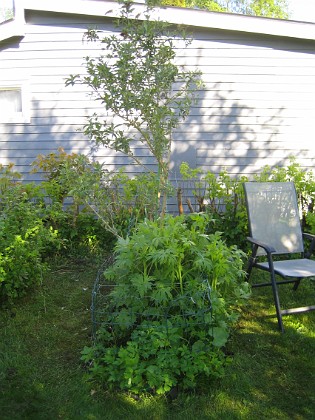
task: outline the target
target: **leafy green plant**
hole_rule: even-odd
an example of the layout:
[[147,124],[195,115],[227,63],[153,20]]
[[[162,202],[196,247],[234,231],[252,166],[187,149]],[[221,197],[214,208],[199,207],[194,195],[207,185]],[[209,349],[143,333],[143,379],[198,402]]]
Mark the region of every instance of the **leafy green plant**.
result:
[[[81,193],[88,198],[87,206],[90,206],[97,216],[103,223],[105,228],[112,232],[115,237],[126,237],[137,223],[145,218],[153,219],[157,217],[158,211],[158,203],[151,198],[158,194],[159,188],[159,181],[156,175],[152,173],[143,173],[131,178],[121,170],[119,172],[109,173],[105,176],[101,176],[97,183],[92,182],[91,187],[86,187],[81,189]],[[74,186],[74,194],[80,193],[78,189]]]
[[247,181],[247,177],[232,177],[224,170],[217,175],[210,171],[204,173],[199,169],[192,169],[185,161],[180,165],[180,170],[183,182],[190,182],[192,193],[197,203],[197,207],[193,208],[192,203],[190,206],[191,211],[200,211],[208,213],[212,221],[208,226],[208,233],[221,232],[222,238],[230,245],[238,245],[241,249],[246,250],[247,246],[246,238],[247,234],[247,219],[244,194],[242,184],[243,182]]
[[[36,173],[40,172],[44,179],[41,185],[47,195],[52,203],[57,203],[64,204],[65,200],[70,197],[70,193],[73,188],[74,179],[69,175],[72,173],[77,177],[84,175],[87,171],[91,172],[99,166],[96,162],[94,166],[92,161],[86,155],[74,153],[68,154],[63,148],[59,147],[57,152],[52,152],[46,155],[38,155],[36,159],[32,162],[32,173]],[[73,218],[75,218],[79,211],[79,207],[82,202],[74,197],[72,205]]]
[[[31,184],[24,185],[17,183],[7,183],[7,186],[1,190],[0,199],[0,300],[7,300],[11,301],[20,296],[24,295],[29,288],[41,282],[43,273],[48,269],[44,259],[50,244],[56,239],[56,233],[51,229],[46,227],[42,219],[42,207],[40,201],[36,201],[36,197],[40,197],[39,189]],[[2,185],[5,185],[1,177]]]
[[106,305],[100,309],[107,313],[98,332],[95,346],[84,349],[82,359],[90,365],[90,376],[110,389],[128,390],[135,393],[148,392],[163,394],[175,387],[182,389],[195,388],[200,377],[219,376],[223,374],[226,359],[222,350],[228,339],[230,329],[237,318],[237,308],[248,296],[248,286],[244,279],[242,268],[242,252],[235,247],[229,249],[222,241],[219,234],[208,235],[204,232],[209,222],[206,215],[192,215],[188,218],[167,216],[159,221],[146,221],[139,223],[128,239],[119,239],[115,251],[115,262],[105,273],[106,284],[111,284]]
[[[178,5],[182,7],[197,7],[201,9],[207,9],[211,11],[215,11],[233,13],[255,16],[262,16],[271,18],[288,19],[289,15],[289,8],[287,0],[187,0],[182,4]],[[174,4],[176,3],[169,2],[165,4]]]
[[150,173],[140,174],[133,178],[128,177],[122,170],[118,172],[110,172],[101,164],[82,154],[68,154],[60,147],[57,152],[53,152],[46,155],[39,155],[33,163],[33,172],[43,172],[44,181],[40,184],[46,197],[45,204],[45,222],[58,231],[62,244],[61,248],[63,252],[80,254],[85,251],[99,252],[110,247],[116,238],[126,236],[137,221],[147,217],[151,219],[157,216],[158,209],[156,201],[151,199],[158,194],[159,185],[157,175]]
[[7,189],[11,186],[16,184],[21,177],[21,174],[13,170],[14,166],[13,162],[8,164],[9,165],[4,165],[0,164],[0,195],[4,194]]
[[96,210],[94,197],[96,189],[100,190],[103,185],[103,190],[108,193],[108,182],[106,182],[107,171],[98,162],[94,162],[86,155],[74,153],[68,154],[60,147],[57,151],[44,155],[39,155],[32,164],[34,173],[41,171],[44,179],[40,185],[46,198],[45,203],[44,217],[46,224],[57,230],[60,238],[59,249],[68,255],[77,256],[83,255],[87,252],[98,253],[113,244],[114,236],[110,229],[105,230],[101,218],[96,217],[95,213],[99,214]]

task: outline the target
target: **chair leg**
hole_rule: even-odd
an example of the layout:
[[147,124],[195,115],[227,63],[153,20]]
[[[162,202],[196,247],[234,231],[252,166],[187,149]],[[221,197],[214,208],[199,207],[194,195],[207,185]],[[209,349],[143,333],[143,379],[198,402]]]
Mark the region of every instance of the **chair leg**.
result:
[[251,256],[249,257],[248,264],[246,272],[246,279],[248,282],[252,271],[252,269],[255,263],[257,250],[257,246],[255,245],[254,245]]
[[276,281],[273,263],[272,257],[270,253],[267,255],[269,266],[271,284],[273,292],[274,300],[276,311],[277,318],[278,322],[278,326],[280,330],[283,334],[284,328],[283,324],[279,298],[278,289]]
[[254,264],[253,259],[251,256],[249,259],[248,266],[247,266],[245,279],[248,283],[249,281],[252,270]]
[[293,290],[296,291],[300,284],[301,280],[302,279],[296,279],[298,280],[294,283]]
[[278,322],[278,326],[280,330],[283,334],[284,330],[284,328],[283,324],[279,298],[277,285],[276,283],[275,274],[273,270],[272,270],[270,274],[271,276],[271,283],[274,297],[274,301],[275,305],[277,318]]

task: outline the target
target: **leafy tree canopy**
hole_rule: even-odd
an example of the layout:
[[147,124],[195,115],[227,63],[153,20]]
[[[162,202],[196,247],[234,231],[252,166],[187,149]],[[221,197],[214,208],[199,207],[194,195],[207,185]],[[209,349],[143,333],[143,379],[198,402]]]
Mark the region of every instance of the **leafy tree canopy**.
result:
[[288,19],[288,0],[162,0],[162,4],[167,5],[171,5],[180,7],[184,7],[206,9],[210,11],[235,13],[256,16],[260,16],[272,18]]

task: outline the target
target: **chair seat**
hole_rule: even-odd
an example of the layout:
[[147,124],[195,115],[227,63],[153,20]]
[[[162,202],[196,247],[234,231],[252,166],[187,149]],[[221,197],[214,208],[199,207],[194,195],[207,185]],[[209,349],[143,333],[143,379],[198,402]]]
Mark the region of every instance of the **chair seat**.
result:
[[[289,277],[302,278],[315,276],[315,261],[308,259],[294,259],[296,260],[274,261],[274,269],[276,273],[284,277]],[[262,263],[256,265],[264,268],[264,269],[268,269],[268,262]]]

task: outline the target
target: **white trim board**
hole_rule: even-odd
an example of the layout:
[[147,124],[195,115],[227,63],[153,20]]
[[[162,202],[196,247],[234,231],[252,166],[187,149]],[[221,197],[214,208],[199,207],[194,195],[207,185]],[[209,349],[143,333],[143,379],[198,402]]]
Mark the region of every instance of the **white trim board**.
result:
[[[313,23],[248,16],[226,13],[211,12],[200,10],[172,7],[162,7],[155,10],[154,17],[176,24],[186,25],[184,26],[211,29],[217,29],[275,36],[302,39],[315,40],[315,24]],[[90,16],[103,16],[114,17],[118,15],[120,6],[116,1],[104,0],[77,0],[73,1],[57,0],[17,0],[16,7],[22,7],[26,10],[42,11],[69,14],[76,14]],[[144,9],[144,3],[138,0],[134,5],[135,15],[139,20]]]

